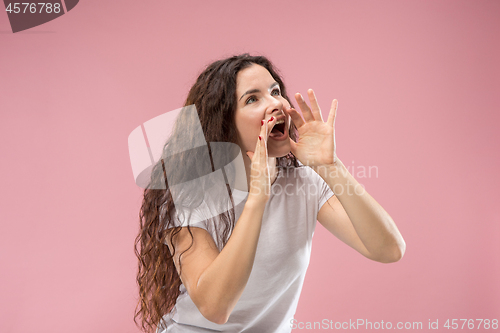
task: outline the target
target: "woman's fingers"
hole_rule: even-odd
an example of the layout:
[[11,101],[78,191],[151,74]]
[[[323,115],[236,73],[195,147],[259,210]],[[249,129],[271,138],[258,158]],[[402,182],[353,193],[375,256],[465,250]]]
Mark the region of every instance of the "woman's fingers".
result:
[[[324,122],[319,105],[313,90],[309,88],[307,92],[311,107],[309,107],[300,93],[295,93],[295,97],[300,108],[302,112],[305,122],[319,121]],[[296,126],[300,127],[297,123]],[[294,121],[295,123],[295,118]]]
[[308,95],[311,106],[311,112],[315,120],[321,120],[323,123],[323,119],[320,108],[313,90],[311,89],[308,90]]
[[252,153],[247,151],[247,156],[251,157],[250,192],[255,196],[262,198],[261,195],[269,193],[270,182],[268,168],[267,147],[267,139],[270,132],[270,128],[269,124],[276,121],[275,119],[268,122],[268,120],[264,120],[261,126],[259,135],[257,139],[255,151]]
[[296,93],[295,96],[295,98],[302,112],[305,122],[307,122],[314,121],[314,117],[309,107],[306,103],[304,99],[300,93]]
[[266,143],[268,136],[267,131],[268,133],[268,128],[266,120],[262,120],[263,124],[262,124],[258,139],[257,146],[259,150],[258,151],[258,156],[260,159],[259,163],[262,163],[262,158],[265,157],[266,153]]
[[337,112],[338,106],[338,102],[335,98],[332,102],[332,103],[329,115],[327,120],[327,124],[332,127],[334,127],[335,120]]
[[285,111],[291,118],[296,127],[299,128],[305,123],[304,120],[298,111],[291,107]]
[[[267,139],[272,131],[273,128],[277,121],[277,118],[273,116],[267,120],[266,126],[266,141],[267,143]],[[266,123],[266,120],[264,120],[265,121]]]
[[259,138],[256,144],[256,148],[254,152],[247,152],[247,156],[252,160],[254,155],[259,151],[260,154],[265,154],[263,155],[267,157],[267,149],[260,149],[262,148],[266,148],[268,139],[273,127],[277,121],[276,117],[272,117],[267,120],[262,120],[261,122],[261,126],[259,135],[260,139]]

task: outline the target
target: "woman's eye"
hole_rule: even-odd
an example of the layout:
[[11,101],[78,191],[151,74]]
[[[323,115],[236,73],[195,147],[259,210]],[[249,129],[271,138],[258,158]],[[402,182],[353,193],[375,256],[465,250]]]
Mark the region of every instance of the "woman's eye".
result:
[[274,90],[270,93],[273,95],[277,96],[281,95],[281,93],[279,89],[277,87],[276,89],[272,89]]
[[245,104],[249,104],[255,102],[256,100],[257,99],[253,96],[251,96],[246,100]]

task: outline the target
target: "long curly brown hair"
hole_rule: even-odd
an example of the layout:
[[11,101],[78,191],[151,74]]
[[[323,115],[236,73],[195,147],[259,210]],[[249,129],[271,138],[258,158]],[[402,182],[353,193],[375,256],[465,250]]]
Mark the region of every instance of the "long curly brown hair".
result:
[[[135,252],[139,260],[137,278],[140,297],[135,311],[134,322],[145,332],[154,332],[164,316],[172,310],[180,293],[179,287],[182,283],[173,261],[175,253],[171,253],[167,245],[167,236],[172,244],[181,227],[175,223],[176,211],[169,182],[173,174],[178,179],[182,179],[182,173],[206,174],[206,166],[193,162],[193,151],[187,151],[176,155],[175,163],[168,163],[172,158],[172,153],[182,151],[177,148],[195,137],[191,126],[193,119],[189,119],[189,113],[181,113],[176,121],[171,135],[165,144],[161,157],[152,169],[150,182],[144,191],[144,196],[139,214],[140,231],[135,241]],[[185,103],[185,108],[194,104],[207,143],[212,142],[224,142],[237,143],[237,135],[234,114],[236,107],[236,81],[238,72],[254,64],[264,66],[280,86],[283,97],[292,105],[282,79],[269,60],[262,56],[252,56],[247,53],[214,62],[201,73],[190,90]],[[224,247],[235,224],[234,208],[213,218],[219,227],[216,242]],[[296,158],[290,153],[283,157],[277,158],[277,167],[282,168],[298,166]],[[295,125],[291,123],[289,134],[293,141],[297,141],[298,134]],[[214,169],[212,156],[211,170]],[[187,228],[192,237],[189,224]],[[136,321],[140,317],[140,325]],[[163,319],[162,325],[167,326]],[[232,194],[227,184],[229,194]]]

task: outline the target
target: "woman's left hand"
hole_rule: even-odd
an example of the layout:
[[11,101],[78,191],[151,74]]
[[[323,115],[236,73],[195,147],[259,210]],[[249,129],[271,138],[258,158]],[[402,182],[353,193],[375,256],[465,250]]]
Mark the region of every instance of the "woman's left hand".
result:
[[313,167],[326,166],[333,166],[337,163],[337,158],[335,150],[335,139],[334,126],[338,102],[336,99],[333,100],[328,118],[325,124],[322,115],[314,93],[312,89],[307,91],[311,107],[310,109],[300,93],[295,93],[295,98],[302,112],[303,117],[293,108],[284,110],[291,118],[296,126],[299,133],[299,139],[297,143],[290,139],[291,150],[294,155],[302,164]]

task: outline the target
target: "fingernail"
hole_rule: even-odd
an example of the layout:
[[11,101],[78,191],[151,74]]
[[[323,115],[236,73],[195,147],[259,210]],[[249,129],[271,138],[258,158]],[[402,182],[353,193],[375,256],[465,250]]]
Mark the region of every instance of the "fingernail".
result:
[[264,120],[261,120],[261,125],[264,125]]
[[259,140],[262,140],[262,138],[259,134]]
[[274,120],[274,117],[272,117],[267,121],[270,122]]

